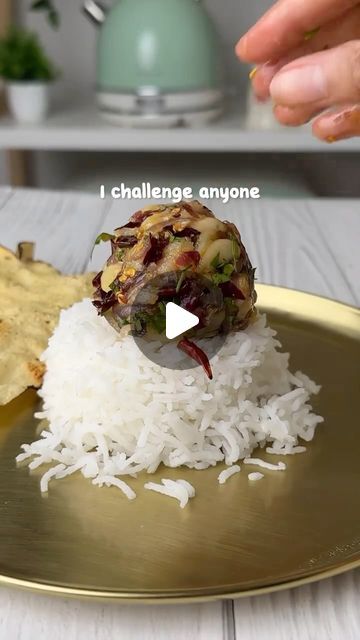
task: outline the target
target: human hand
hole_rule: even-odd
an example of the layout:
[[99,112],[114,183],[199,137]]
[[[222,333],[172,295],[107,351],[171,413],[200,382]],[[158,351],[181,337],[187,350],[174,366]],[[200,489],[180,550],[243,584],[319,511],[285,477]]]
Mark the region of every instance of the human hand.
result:
[[295,126],[303,124],[314,118],[313,131],[318,138],[331,142],[336,140],[360,135],[360,0],[279,0],[240,40],[236,47],[236,53],[241,60],[259,65],[250,74],[254,91],[260,101],[271,97],[274,102],[274,114],[281,124]]

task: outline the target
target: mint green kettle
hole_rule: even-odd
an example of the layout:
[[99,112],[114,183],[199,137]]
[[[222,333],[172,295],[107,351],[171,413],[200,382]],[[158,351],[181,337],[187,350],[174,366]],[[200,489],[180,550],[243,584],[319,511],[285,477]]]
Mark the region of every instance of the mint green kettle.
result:
[[221,85],[222,79],[219,41],[215,26],[199,0],[120,0],[107,12],[99,3],[89,0],[83,4],[85,11],[100,27],[97,55],[97,93],[99,108],[107,118],[124,125],[141,124],[172,126],[177,124],[192,125],[214,118],[220,113],[223,95]]

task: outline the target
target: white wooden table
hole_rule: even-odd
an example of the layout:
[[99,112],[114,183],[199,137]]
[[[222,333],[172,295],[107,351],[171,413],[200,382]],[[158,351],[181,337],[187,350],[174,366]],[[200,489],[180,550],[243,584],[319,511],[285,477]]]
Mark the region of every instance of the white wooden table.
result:
[[[47,597],[4,588],[0,589],[0,640],[64,640],[123,640],[360,640],[360,570],[315,584],[270,595],[230,602],[193,605],[154,607],[87,602]],[[282,201],[269,200],[228,204],[213,203],[215,211],[238,224],[260,281],[297,288],[335,298],[356,305],[360,305],[360,253],[358,249],[360,234],[360,201]],[[94,196],[74,194],[0,189],[0,243],[14,249],[18,241],[27,240],[37,242],[37,258],[50,261],[68,273],[99,267],[104,259],[106,248],[97,248],[91,263],[89,257],[94,239],[101,230],[111,230],[125,221],[129,214],[141,206],[141,202],[104,202]]]

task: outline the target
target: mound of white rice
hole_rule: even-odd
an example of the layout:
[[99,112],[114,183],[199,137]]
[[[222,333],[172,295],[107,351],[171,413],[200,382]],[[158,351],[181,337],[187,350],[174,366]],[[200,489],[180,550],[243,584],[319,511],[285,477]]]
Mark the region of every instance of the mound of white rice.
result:
[[[275,339],[275,332],[266,325],[266,317],[261,315],[249,329],[230,335],[219,354],[212,359],[214,378],[211,382],[200,367],[185,371],[164,369],[142,355],[131,335],[118,335],[96,311],[89,300],[85,300],[62,312],[57,327],[42,358],[47,368],[43,386],[39,393],[43,400],[43,410],[35,417],[49,421],[39,440],[23,447],[18,462],[31,457],[30,467],[35,468],[45,463],[56,463],[42,478],[41,489],[46,492],[50,478],[61,478],[78,470],[97,485],[116,485],[131,499],[135,497],[133,489],[121,479],[145,471],[152,474],[161,463],[169,467],[185,466],[201,470],[223,461],[229,466],[244,458],[247,464],[253,450],[260,445],[273,454],[290,454],[305,450],[298,447],[299,438],[310,441],[321,418],[313,413],[309,401],[311,394],[317,394],[320,388],[305,375],[299,372],[292,374],[288,368],[289,356],[276,350],[282,345]],[[147,487],[178,498],[182,504],[186,503],[185,485],[175,487],[167,481],[161,485]],[[187,487],[188,497],[193,497],[193,488]]]

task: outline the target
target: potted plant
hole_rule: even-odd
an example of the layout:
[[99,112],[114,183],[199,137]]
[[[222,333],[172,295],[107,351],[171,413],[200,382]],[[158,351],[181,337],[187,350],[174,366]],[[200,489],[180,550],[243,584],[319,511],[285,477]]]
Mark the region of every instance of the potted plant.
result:
[[57,29],[60,24],[60,16],[58,11],[52,0],[34,0],[31,5],[31,10],[45,13],[48,21],[52,28]]
[[52,64],[46,55],[40,42],[36,35],[24,29],[12,28],[4,38],[0,39],[0,76],[4,80],[10,112],[18,122],[29,124],[39,123],[45,119],[49,106],[49,84],[56,78],[56,72]]

